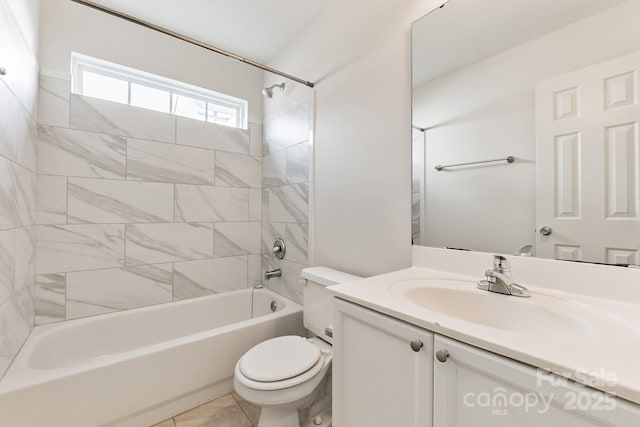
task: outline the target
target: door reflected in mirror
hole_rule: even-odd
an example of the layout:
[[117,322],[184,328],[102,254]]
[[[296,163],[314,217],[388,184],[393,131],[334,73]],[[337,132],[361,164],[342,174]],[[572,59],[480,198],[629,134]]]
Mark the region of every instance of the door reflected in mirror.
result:
[[640,118],[638,75],[640,71],[640,0],[451,0],[413,24],[412,240],[414,244],[526,256],[614,264],[640,264],[640,150],[638,122]]

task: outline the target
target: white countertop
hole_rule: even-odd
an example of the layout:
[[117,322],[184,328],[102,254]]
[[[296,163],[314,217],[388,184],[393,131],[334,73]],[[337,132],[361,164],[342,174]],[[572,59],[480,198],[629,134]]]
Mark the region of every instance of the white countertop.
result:
[[[557,291],[547,288],[526,285],[531,293],[531,300],[537,298],[552,298],[566,301],[570,310],[572,305],[594,309],[600,315],[584,320],[585,329],[571,336],[536,329],[536,325],[527,325],[530,333],[517,332],[491,327],[449,316],[414,303],[398,292],[392,292],[390,287],[400,281],[415,279],[448,279],[468,281],[473,290],[479,278],[419,267],[413,267],[408,269],[334,286],[329,289],[339,298],[350,301],[434,332],[560,375],[640,404],[640,307],[637,303]],[[498,298],[503,298],[505,304],[518,297],[491,294]]]

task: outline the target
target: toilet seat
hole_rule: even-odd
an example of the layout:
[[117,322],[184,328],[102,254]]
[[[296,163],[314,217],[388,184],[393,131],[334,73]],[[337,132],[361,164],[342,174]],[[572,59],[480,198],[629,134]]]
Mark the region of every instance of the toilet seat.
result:
[[296,386],[308,381],[320,373],[331,359],[331,353],[321,349],[304,338],[297,336],[285,336],[271,339],[259,344],[248,351],[237,363],[235,367],[235,374],[236,380],[245,386],[254,390],[272,391]]
[[299,336],[282,336],[265,341],[255,346],[243,355],[239,361],[239,368],[243,375],[250,380],[261,382],[276,382],[295,377],[307,371],[316,365],[321,355],[320,349]]

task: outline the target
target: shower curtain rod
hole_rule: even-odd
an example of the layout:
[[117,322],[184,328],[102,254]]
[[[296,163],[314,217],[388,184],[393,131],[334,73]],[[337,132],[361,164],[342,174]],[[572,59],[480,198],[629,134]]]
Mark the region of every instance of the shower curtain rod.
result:
[[270,72],[312,88],[316,85],[313,82],[307,81],[288,74],[227,51],[181,34],[139,19],[134,17],[86,0],[71,0],[71,1],[94,9],[141,26],[161,33],[180,40],[233,59],[263,70]]

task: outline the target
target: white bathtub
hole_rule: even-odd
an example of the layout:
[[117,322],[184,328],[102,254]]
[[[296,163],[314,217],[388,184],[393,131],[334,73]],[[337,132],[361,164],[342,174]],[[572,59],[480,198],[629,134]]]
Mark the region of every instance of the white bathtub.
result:
[[[265,289],[257,290],[248,289],[223,294],[70,321],[59,324],[36,327],[0,383],[0,425],[35,427],[43,426],[88,427],[107,425],[128,426],[147,426],[231,391],[234,365],[239,357],[252,346],[274,336],[304,333],[301,306]],[[273,300],[277,303],[277,311],[272,313],[270,307]]]

